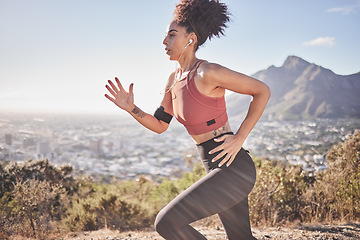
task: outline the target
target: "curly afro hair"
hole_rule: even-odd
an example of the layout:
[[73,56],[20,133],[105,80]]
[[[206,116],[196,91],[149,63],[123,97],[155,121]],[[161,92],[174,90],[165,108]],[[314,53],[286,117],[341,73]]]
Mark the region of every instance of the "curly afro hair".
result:
[[230,19],[230,14],[226,5],[218,0],[180,0],[180,3],[176,5],[176,8],[174,12],[174,18],[175,22],[181,26],[186,28],[187,33],[193,32],[197,35],[198,41],[196,49],[197,50],[199,46],[203,45],[208,38],[210,40],[214,37],[220,37],[220,35],[224,35],[224,31]]

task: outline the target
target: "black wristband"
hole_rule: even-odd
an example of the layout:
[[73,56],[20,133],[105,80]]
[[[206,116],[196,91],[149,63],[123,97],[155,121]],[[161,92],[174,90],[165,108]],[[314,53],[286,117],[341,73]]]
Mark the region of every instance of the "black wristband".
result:
[[162,106],[161,106],[155,111],[154,115],[157,119],[169,124],[171,121],[173,116],[168,113],[164,111],[164,107]]

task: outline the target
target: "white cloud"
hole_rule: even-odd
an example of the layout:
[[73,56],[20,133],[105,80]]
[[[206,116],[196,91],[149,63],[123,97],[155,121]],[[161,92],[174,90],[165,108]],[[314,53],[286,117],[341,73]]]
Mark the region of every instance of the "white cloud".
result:
[[302,45],[307,46],[320,46],[331,47],[335,46],[335,37],[318,37],[318,38],[305,42],[302,43]]
[[341,7],[331,8],[326,11],[329,12],[342,13],[344,15],[353,14],[351,13],[356,13],[357,11],[360,7],[360,0],[356,0],[354,4],[348,5]]

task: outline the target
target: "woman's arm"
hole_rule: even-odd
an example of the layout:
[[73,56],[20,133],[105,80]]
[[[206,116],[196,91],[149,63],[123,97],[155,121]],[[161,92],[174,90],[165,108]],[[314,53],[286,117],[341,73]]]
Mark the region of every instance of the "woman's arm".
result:
[[[130,84],[129,89],[129,93],[124,89],[118,78],[115,78],[116,85],[112,81],[108,81],[109,85],[105,85],[107,89],[111,95],[105,94],[106,99],[107,98],[120,108],[126,111],[138,121],[142,125],[150,130],[160,134],[168,129],[169,124],[163,121],[159,120],[154,116],[144,112],[138,107],[134,103],[133,84]],[[172,107],[171,92],[166,92],[160,106],[164,107],[164,111],[172,115],[173,115]]]
[[243,122],[234,136],[226,135],[216,140],[219,141],[224,141],[224,143],[211,151],[211,153],[223,150],[213,161],[217,160],[225,155],[227,155],[220,164],[221,165],[227,162],[227,167],[231,164],[249,134],[261,116],[270,97],[270,90],[268,86],[262,82],[258,80],[240,73],[231,70],[216,64],[206,64],[202,70],[203,72],[203,83],[211,88],[216,89],[218,88],[227,89],[241,94],[252,95],[252,100],[249,107],[248,112]]

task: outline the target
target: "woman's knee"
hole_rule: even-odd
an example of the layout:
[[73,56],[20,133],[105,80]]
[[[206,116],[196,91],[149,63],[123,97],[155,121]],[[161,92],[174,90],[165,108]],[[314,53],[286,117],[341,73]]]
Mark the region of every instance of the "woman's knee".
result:
[[160,212],[159,212],[156,217],[154,224],[154,227],[157,232],[159,232],[161,229],[163,225],[164,224],[162,220],[162,216],[160,214]]
[[177,214],[174,214],[174,209],[170,208],[169,209],[169,206],[161,210],[157,215],[154,224],[155,229],[160,235],[165,236],[169,234],[170,232],[177,231],[177,229],[181,228],[183,220],[183,218]]
[[165,210],[163,208],[157,215],[154,224],[155,229],[159,234],[163,236],[166,235],[166,231],[173,227],[171,225],[171,224],[168,218]]

